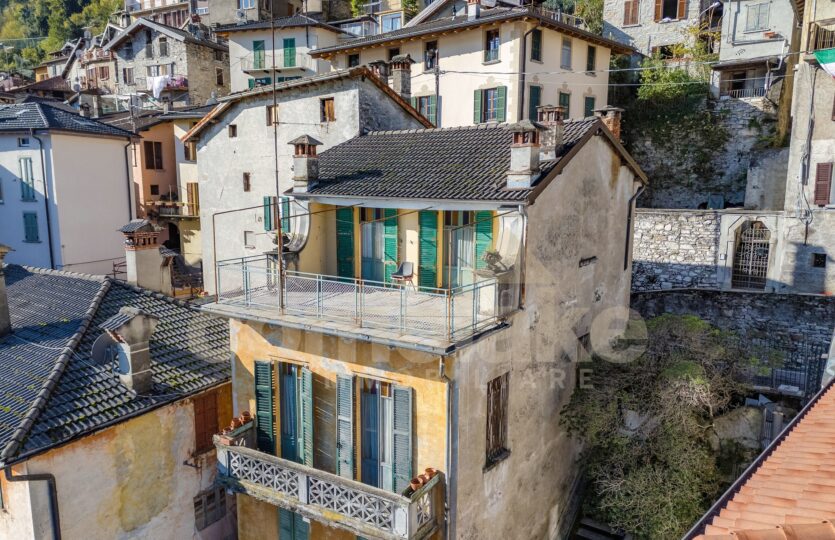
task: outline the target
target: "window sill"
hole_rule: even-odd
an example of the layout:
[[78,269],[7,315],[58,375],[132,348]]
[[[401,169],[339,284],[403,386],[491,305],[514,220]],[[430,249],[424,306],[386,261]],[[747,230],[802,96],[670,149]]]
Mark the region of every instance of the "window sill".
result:
[[482,65],[493,65],[501,63],[501,59],[495,59],[493,60],[486,60],[482,62]]
[[620,27],[622,28],[631,28],[638,27],[642,26],[642,23],[637,23],[633,24],[625,24]]
[[511,454],[510,450],[504,449],[502,452],[486,463],[483,469],[483,473],[487,472],[494,468],[494,467],[508,458]]
[[561,63],[560,68],[561,69],[566,70],[570,70],[573,68],[569,65],[570,66],[562,65]]
[[540,60],[535,59],[531,58],[530,61],[531,62],[539,64],[544,64],[544,61],[540,59]]
[[37,200],[33,198],[31,199],[21,199],[20,201],[24,203],[36,203],[37,201]]
[[32,241],[26,240],[24,240],[23,243],[30,244],[38,244],[43,243],[39,240]]

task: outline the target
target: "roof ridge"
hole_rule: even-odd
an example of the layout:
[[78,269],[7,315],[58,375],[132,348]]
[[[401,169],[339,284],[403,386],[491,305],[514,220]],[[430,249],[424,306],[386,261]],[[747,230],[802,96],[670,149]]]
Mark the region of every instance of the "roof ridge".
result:
[[[499,123],[484,123],[472,125],[460,126],[435,127],[431,128],[421,128],[398,130],[377,130],[367,132],[360,136],[387,135],[401,134],[408,133],[422,133],[452,131],[479,130],[505,128],[513,124],[509,122],[503,122]],[[576,119],[566,119],[563,124],[578,124],[582,122],[595,121],[600,118],[593,116]]]
[[7,461],[15,455],[48,402],[63,373],[73,353],[88,329],[104,297],[110,289],[111,283],[110,278],[105,278],[85,313],[77,330],[70,338],[57,358],[52,370],[44,382],[36,398],[24,416],[20,424],[10,436],[9,441],[0,453],[0,463]]
[[77,272],[66,270],[50,269],[25,265],[18,265],[10,263],[6,263],[6,266],[17,266],[36,274],[55,275],[84,279],[90,281],[95,281],[102,282],[108,279],[110,279],[109,276]]
[[45,128],[49,129],[50,127],[50,123],[47,119],[41,107],[42,103],[40,102],[33,102],[32,104],[33,104],[35,109],[38,113],[42,120]]

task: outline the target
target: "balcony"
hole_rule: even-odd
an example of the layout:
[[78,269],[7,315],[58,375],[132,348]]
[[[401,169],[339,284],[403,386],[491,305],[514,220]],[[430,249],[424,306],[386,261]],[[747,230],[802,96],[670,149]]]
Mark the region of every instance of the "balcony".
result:
[[189,3],[188,0],[142,0],[138,1],[126,2],[126,11],[131,12],[149,10],[162,8],[170,6],[183,5],[187,7]]
[[340,328],[355,327],[381,330],[385,332],[451,342],[467,339],[495,326],[518,305],[519,286],[512,272],[506,278],[479,276],[475,283],[449,289],[419,288],[405,285],[290,271],[286,271],[283,291],[285,311],[282,315],[279,305],[279,278],[274,257],[255,256],[221,261],[217,265],[218,305],[241,309],[263,318],[276,319],[284,315],[337,323]]
[[720,96],[735,99],[745,99],[756,98],[765,96],[766,92],[765,87],[752,87],[754,88],[732,89],[727,89],[722,92]]
[[98,47],[87,50],[82,54],[81,61],[82,65],[90,62],[101,61],[108,61],[114,59],[114,54],[110,51],[106,51]]
[[581,18],[574,15],[565,13],[558,9],[550,9],[546,8],[541,5],[531,5],[527,7],[531,12],[551,19],[557,22],[584,30],[588,30],[588,26],[583,18]]
[[[820,50],[832,48],[835,48],[835,29],[828,29],[818,23],[813,22],[809,24],[808,42],[807,51],[809,53]],[[835,20],[831,20],[827,21],[821,21],[827,23],[831,26],[835,21]]]
[[319,522],[344,529],[361,536],[393,540],[426,539],[444,523],[444,488],[443,475],[439,473],[409,496],[400,495],[264,453],[242,445],[248,438],[244,432],[253,430],[245,426],[235,439],[215,435],[218,463],[218,482],[228,489],[292,511]]
[[[275,51],[275,66],[274,68],[276,72],[289,71],[317,71],[318,61],[305,52],[297,52],[297,49],[280,49]],[[248,73],[257,72],[268,72],[273,70],[273,53],[257,54],[253,53],[240,58],[240,64],[243,71]]]

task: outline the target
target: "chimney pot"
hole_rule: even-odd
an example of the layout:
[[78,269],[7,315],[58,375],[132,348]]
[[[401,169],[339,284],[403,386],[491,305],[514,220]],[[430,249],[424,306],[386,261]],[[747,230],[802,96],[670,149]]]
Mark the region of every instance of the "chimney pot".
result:
[[467,17],[469,20],[476,19],[480,17],[480,8],[481,10],[480,0],[467,0]]
[[147,219],[134,219],[119,230],[125,237],[124,244],[125,248],[127,280],[130,284],[159,292],[168,295],[172,295],[171,272],[170,266],[165,264],[165,260],[160,251],[159,237],[162,229]]
[[545,160],[556,159],[556,153],[562,148],[564,142],[564,124],[565,108],[561,106],[548,105],[537,106],[537,113],[538,123],[543,127],[541,151],[541,159]]
[[394,56],[391,60],[390,64],[392,75],[392,88],[400,97],[408,102],[411,100],[411,65],[415,63],[409,54]]
[[513,133],[510,155],[510,167],[507,174],[506,185],[507,189],[527,189],[531,188],[540,171],[540,126],[527,119],[505,128]]
[[312,187],[318,182],[319,166],[316,146],[323,144],[311,136],[303,135],[287,143],[294,146],[294,164],[293,168],[294,172],[294,185],[293,190],[296,192],[305,192]]
[[614,136],[616,140],[621,141],[621,120],[624,109],[609,105],[609,106],[594,110],[595,115],[602,119],[604,124]]
[[146,394],[150,392],[153,384],[151,367],[150,346],[149,342],[159,320],[158,317],[148,314],[134,307],[123,307],[117,314],[102,323],[99,327],[110,335],[118,347],[119,369],[119,376],[122,383],[139,394]]
[[5,283],[4,260],[6,254],[13,250],[10,247],[0,244],[0,337],[4,336],[11,333],[11,326],[10,311]]

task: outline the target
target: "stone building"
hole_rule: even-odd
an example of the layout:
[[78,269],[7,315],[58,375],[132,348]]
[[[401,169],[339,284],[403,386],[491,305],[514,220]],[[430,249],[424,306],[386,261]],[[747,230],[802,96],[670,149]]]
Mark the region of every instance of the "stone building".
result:
[[713,3],[709,0],[608,0],[604,3],[603,20],[603,35],[609,38],[633,47],[640,53],[647,56],[657,54],[663,57],[672,57],[672,46],[691,43],[695,37],[690,30],[699,27]]
[[559,413],[575,388],[576,362],[593,349],[600,353],[625,323],[630,284],[630,214],[644,175],[599,118],[564,121],[559,107],[545,107],[540,123],[368,132],[319,153],[313,135],[293,139],[294,172],[282,168],[282,179],[299,205],[270,227],[270,233],[291,232],[285,250],[286,272],[277,272],[277,251],[218,263],[218,301],[204,309],[230,317],[234,409],[254,411],[255,422],[216,438],[221,483],[238,494],[239,538],[417,538],[567,538],[579,482],[579,446],[560,428]]
[[157,102],[184,105],[204,105],[211,98],[228,94],[230,85],[228,47],[224,44],[214,40],[200,30],[195,36],[186,31],[140,17],[107,44],[102,50],[115,54],[117,65],[117,93],[123,96],[135,96],[141,94]]

